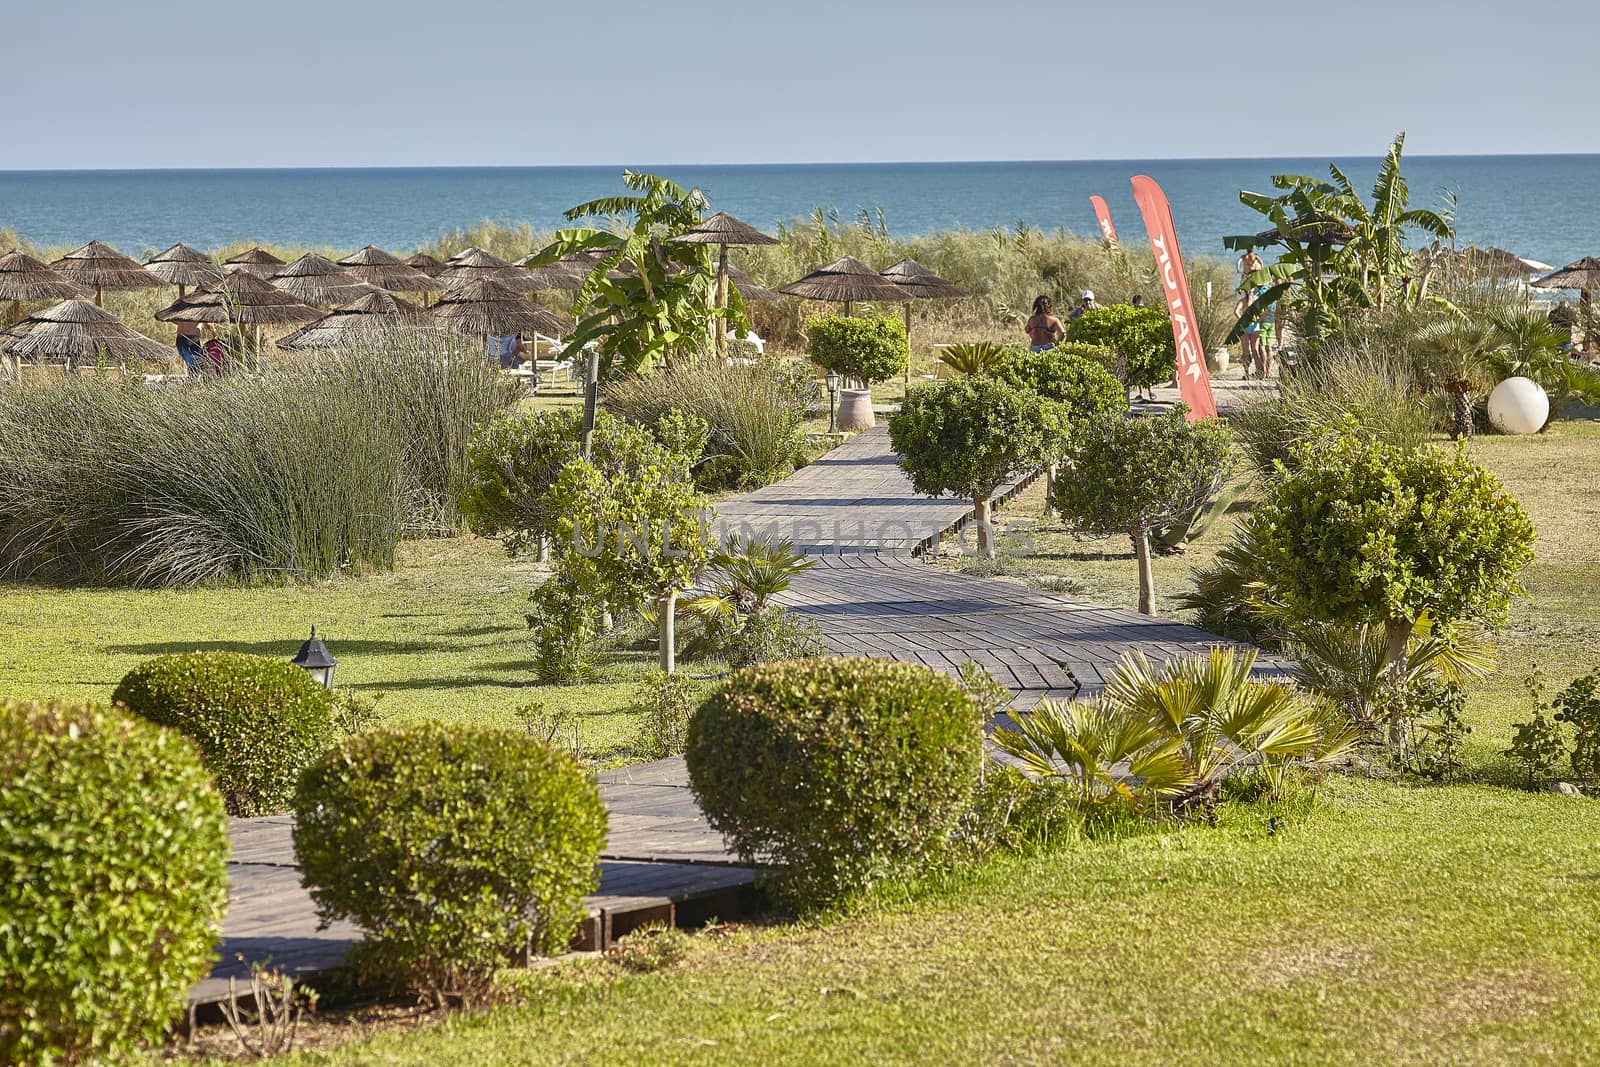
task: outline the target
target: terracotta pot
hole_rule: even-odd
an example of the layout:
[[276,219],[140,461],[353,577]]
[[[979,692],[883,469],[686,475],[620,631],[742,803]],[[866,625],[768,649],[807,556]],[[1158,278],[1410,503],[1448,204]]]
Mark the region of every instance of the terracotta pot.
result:
[[837,427],[841,430],[863,430],[875,426],[875,420],[870,389],[852,389],[847,388],[839,390],[839,404],[837,418]]

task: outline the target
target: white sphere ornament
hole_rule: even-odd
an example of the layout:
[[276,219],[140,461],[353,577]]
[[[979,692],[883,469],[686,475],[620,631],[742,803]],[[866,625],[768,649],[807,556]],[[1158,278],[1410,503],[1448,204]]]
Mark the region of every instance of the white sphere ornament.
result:
[[1488,397],[1487,410],[1490,423],[1505,434],[1533,434],[1542,429],[1548,419],[1550,411],[1549,399],[1543,388],[1530,378],[1517,376],[1505,380],[1496,385]]

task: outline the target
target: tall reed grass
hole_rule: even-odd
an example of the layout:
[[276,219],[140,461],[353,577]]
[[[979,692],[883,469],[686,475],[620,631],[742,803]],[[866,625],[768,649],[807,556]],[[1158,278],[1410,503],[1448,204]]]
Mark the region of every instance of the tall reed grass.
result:
[[101,378],[29,379],[0,389],[0,572],[16,577],[71,582],[188,586],[221,580],[306,580],[390,568],[401,536],[452,527],[470,429],[513,399],[487,362],[456,350],[451,339],[412,335],[295,363],[260,375],[196,381],[154,393],[133,382]]

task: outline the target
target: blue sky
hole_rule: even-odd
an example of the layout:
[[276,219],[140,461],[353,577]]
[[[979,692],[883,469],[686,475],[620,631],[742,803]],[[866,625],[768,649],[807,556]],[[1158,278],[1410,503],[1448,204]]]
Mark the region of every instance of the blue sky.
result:
[[1401,0],[1250,4],[1187,0],[1108,2],[749,0],[475,2],[471,0],[256,0],[250,3],[149,0],[7,0],[4,6],[8,134],[0,143],[0,169],[308,166],[596,164],[1373,155],[1401,128],[1412,154],[1600,152],[1599,98],[1586,62],[1600,36],[1600,5]]

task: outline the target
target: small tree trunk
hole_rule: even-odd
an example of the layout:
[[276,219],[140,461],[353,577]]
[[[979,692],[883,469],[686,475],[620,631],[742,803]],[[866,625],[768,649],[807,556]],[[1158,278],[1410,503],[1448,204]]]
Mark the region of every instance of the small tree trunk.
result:
[[1058,463],[1052,462],[1045,467],[1045,498],[1043,514],[1049,516],[1055,513],[1053,498],[1058,470]]
[[988,497],[974,499],[974,516],[976,523],[977,549],[979,557],[985,559],[993,559],[995,555],[993,532],[991,520],[991,503]]
[[672,591],[659,601],[659,630],[660,634],[659,657],[659,666],[664,673],[671,674],[675,672],[675,619],[676,591]]
[[1143,614],[1153,616],[1157,614],[1155,608],[1153,570],[1148,531],[1143,529],[1139,529],[1130,532],[1138,566],[1139,580],[1139,603],[1138,610]]
[[537,542],[537,550],[536,561],[544,565],[550,561],[551,551],[550,538],[546,535],[540,535]]
[[1471,439],[1473,435],[1473,407],[1470,392],[1465,388],[1457,387],[1452,390],[1453,408],[1453,422],[1452,435],[1453,439]]
[[1405,739],[1406,703],[1405,699],[1407,664],[1406,648],[1415,625],[1413,621],[1392,619],[1385,622],[1386,656],[1390,684],[1393,690],[1388,735],[1389,744],[1396,749],[1404,748]]

